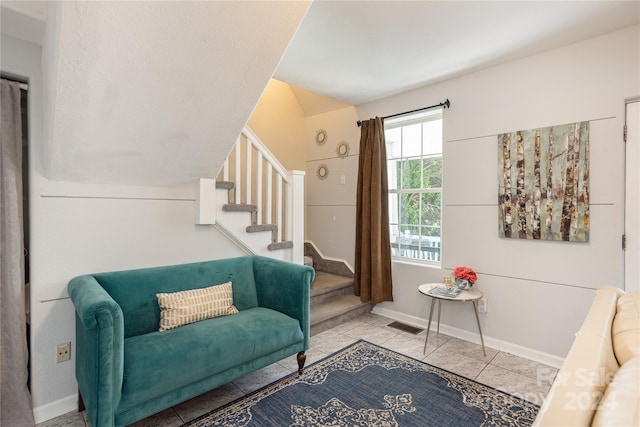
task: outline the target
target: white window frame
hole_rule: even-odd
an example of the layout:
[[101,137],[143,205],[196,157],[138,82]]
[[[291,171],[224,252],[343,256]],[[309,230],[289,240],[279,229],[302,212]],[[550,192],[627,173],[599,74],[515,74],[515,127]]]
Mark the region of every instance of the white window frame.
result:
[[[388,173],[389,187],[389,203],[390,237],[392,248],[392,260],[397,261],[413,262],[436,266],[440,266],[442,258],[442,211],[443,187],[429,188],[398,189],[394,183],[396,171],[389,169]],[[436,239],[422,239],[427,236],[406,236],[411,240],[404,249],[400,237],[400,230],[404,227],[418,226],[425,227],[421,224],[408,224],[400,223],[401,213],[397,208],[398,204],[393,202],[393,195],[410,194],[440,193],[440,218],[439,222],[440,236]],[[424,112],[385,120],[385,133],[389,130],[432,121],[443,121],[443,109],[435,109]],[[389,147],[390,142],[387,140],[387,154],[388,166],[392,161],[418,159],[433,157],[443,157],[443,141],[441,136],[439,153],[424,153],[424,135],[421,130],[420,140],[423,142],[420,148],[420,155],[405,155],[404,141],[400,141],[400,156],[394,156]],[[411,243],[415,246],[415,237],[417,237],[419,248],[432,247],[438,247],[438,251],[410,248]],[[422,197],[420,197],[420,209],[422,212]],[[424,240],[432,242],[424,245]]]

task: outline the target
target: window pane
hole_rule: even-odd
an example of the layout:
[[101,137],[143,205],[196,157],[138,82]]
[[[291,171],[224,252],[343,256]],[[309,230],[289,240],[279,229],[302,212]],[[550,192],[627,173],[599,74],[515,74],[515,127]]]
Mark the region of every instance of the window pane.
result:
[[399,245],[400,241],[400,234],[398,225],[394,223],[390,224],[390,236],[391,250],[392,256],[400,256],[400,249]]
[[398,189],[401,181],[401,176],[402,160],[390,160],[387,162],[388,190],[394,190]]
[[406,126],[401,128],[402,132],[402,157],[418,157],[422,155],[422,125],[419,123],[414,125]]
[[412,241],[417,241],[419,237],[419,233],[420,227],[412,225],[406,225],[404,224],[400,226],[401,237],[404,244],[408,244]]
[[389,211],[389,222],[392,224],[397,224],[399,219],[398,210],[399,209],[398,202],[399,198],[397,193],[389,193],[389,199],[388,203]]
[[420,259],[420,242],[421,238],[420,233],[420,227],[407,225],[402,225],[400,228],[401,232],[399,237],[398,250],[398,255],[405,257],[417,259]]
[[420,243],[416,256],[417,258],[426,260],[431,261],[440,261],[440,237],[429,236],[429,227],[421,227],[421,234]]
[[432,193],[422,193],[422,208],[421,223],[424,227],[424,235],[431,236],[440,236],[441,218],[441,192],[434,192]]
[[403,224],[420,224],[420,193],[404,193],[399,195],[400,197],[400,209],[399,207],[400,223]]
[[387,157],[390,159],[400,157],[401,155],[401,128],[394,128],[396,129],[385,130],[385,137],[387,153]]
[[427,157],[423,159],[423,188],[442,188],[442,156],[437,157]]
[[442,153],[442,120],[433,120],[423,123],[423,155],[427,156],[428,155],[438,154]]
[[390,127],[385,131],[388,161],[390,237],[393,256],[433,262],[441,262],[441,218],[442,168],[443,164],[442,151],[442,112],[413,116],[384,123]]
[[400,184],[400,188],[405,189],[416,189],[421,188],[421,169],[422,159],[420,158],[404,160],[402,163],[403,166]]

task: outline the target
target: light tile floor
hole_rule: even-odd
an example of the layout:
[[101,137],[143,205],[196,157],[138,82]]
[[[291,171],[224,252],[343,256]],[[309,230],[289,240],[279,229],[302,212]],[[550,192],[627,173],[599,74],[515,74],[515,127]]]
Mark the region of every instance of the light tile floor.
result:
[[[415,335],[386,326],[394,320],[370,313],[311,337],[311,347],[307,352],[307,364],[312,363],[360,339],[368,341],[439,367],[518,396],[540,405],[548,392],[551,384],[557,373],[557,369],[514,355],[486,347],[487,357],[483,356],[481,345],[441,334],[431,333],[426,353],[423,353],[426,330]],[[297,370],[297,359],[293,356],[223,386],[133,424],[136,427],[176,427],[287,375]],[[36,427],[55,427],[59,426],[90,427],[84,413],[73,411],[40,424]]]

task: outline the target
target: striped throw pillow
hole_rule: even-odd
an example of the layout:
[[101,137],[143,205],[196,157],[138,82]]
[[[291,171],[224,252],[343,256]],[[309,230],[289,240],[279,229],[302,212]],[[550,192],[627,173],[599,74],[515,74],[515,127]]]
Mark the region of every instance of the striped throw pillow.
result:
[[236,314],[239,312],[233,304],[232,281],[222,284],[200,289],[196,289],[171,293],[160,293],[156,294],[161,311],[160,324],[159,332],[168,330],[191,323],[214,317]]

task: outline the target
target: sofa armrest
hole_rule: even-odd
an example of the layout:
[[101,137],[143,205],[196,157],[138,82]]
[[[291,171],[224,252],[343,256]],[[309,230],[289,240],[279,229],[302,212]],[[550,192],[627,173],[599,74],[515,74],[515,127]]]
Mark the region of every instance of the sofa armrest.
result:
[[119,306],[93,276],[86,275],[73,278],[68,285],[68,291],[76,311],[76,379],[92,426],[113,426],[115,412],[121,396],[123,377],[124,353],[124,321],[122,312]]
[[617,300],[622,293],[619,289],[611,287],[602,287],[597,290],[595,298],[566,358],[549,391],[533,424],[534,427],[553,426],[583,426],[590,425],[599,402],[608,384],[618,369],[618,364],[614,355],[611,334],[613,320],[616,314]]
[[315,277],[315,270],[311,267],[260,256],[254,256],[254,272],[258,301],[260,306],[276,310],[298,320],[305,337],[305,348],[309,348],[310,342],[310,287]]

